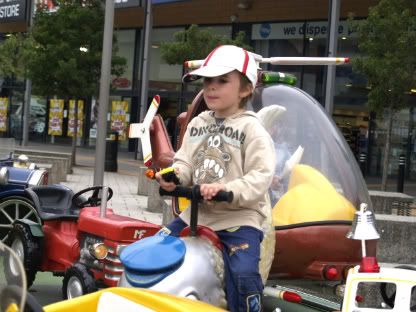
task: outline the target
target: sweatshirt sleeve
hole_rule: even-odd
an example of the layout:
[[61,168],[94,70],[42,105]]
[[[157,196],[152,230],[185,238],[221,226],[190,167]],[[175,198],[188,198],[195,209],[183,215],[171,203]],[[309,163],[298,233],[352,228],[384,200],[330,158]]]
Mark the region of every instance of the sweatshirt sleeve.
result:
[[[178,169],[178,177],[180,182],[182,186],[191,186],[192,180],[192,161],[187,148],[188,145],[183,143],[180,148],[176,153],[173,160],[173,167]],[[188,126],[183,139],[183,142],[187,142],[189,139],[189,132],[190,126]]]
[[275,168],[275,153],[272,141],[268,134],[256,137],[248,142],[244,152],[245,156],[243,166],[243,176],[230,182],[226,183],[226,190],[234,192],[234,199],[233,203],[239,207],[244,207],[256,209],[258,202],[263,199],[271,183]]

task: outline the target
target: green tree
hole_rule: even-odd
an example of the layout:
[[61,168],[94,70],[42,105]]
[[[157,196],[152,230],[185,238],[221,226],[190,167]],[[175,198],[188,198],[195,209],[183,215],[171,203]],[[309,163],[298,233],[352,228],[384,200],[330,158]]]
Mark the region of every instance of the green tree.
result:
[[[78,99],[98,95],[99,89],[101,66],[104,19],[104,5],[102,0],[57,0],[58,10],[51,13],[44,7],[38,7],[33,24],[26,42],[30,43],[30,48],[25,49],[24,64],[27,70],[26,74],[32,81],[33,94],[44,96],[57,96],[66,100],[74,99],[76,104]],[[117,48],[115,36],[114,38],[112,64],[112,76],[119,76],[125,71],[126,59],[116,56]],[[77,118],[75,118],[74,133],[72,147],[72,163],[75,164],[77,128]],[[74,111],[77,117],[77,104]]]
[[[27,60],[28,74],[32,81],[34,94],[47,96],[55,95],[66,99],[73,98],[78,98],[98,95],[101,65],[104,18],[104,8],[102,0],[85,0],[81,1],[69,0],[56,1],[60,9],[53,13],[41,8],[37,10],[31,32],[31,37],[33,48]],[[119,76],[125,71],[126,59],[116,56],[117,45],[114,37],[112,67],[112,75]]]
[[4,77],[23,77],[27,76],[25,64],[26,56],[26,51],[29,51],[32,46],[31,41],[26,38],[25,34],[11,34],[0,46],[0,75]]
[[387,124],[386,139],[385,143],[382,180],[381,190],[386,190],[391,137],[394,114],[407,106],[407,95],[416,82],[416,18],[414,13],[415,5],[414,0],[381,0],[378,4],[370,9],[367,19],[359,21],[351,21],[357,31],[358,37],[358,47],[362,56],[353,59],[353,69],[363,74],[367,77],[370,90],[368,94],[368,106],[370,110],[376,112],[379,117],[385,116]]
[[223,36],[214,33],[207,29],[201,29],[196,25],[191,25],[188,29],[174,33],[174,41],[170,42],[163,42],[161,45],[161,56],[169,65],[178,64],[182,64],[187,60],[194,60],[203,59],[216,47],[220,45],[229,44],[240,46],[248,50],[253,50],[250,46],[246,44],[244,40],[245,36],[245,32],[239,32],[234,39],[227,38]]

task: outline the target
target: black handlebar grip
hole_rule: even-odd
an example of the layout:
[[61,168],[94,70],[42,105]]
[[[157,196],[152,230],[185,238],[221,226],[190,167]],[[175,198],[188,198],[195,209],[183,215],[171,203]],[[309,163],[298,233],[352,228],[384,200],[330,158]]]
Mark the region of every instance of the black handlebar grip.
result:
[[159,194],[162,196],[168,196],[183,197],[188,199],[192,199],[192,189],[187,187],[176,186],[176,188],[172,191],[171,192],[167,191],[162,188],[159,188]]
[[212,200],[220,202],[226,202],[230,203],[233,201],[234,195],[233,197],[233,192],[229,191],[219,191],[213,198]]
[[172,182],[177,185],[181,182],[179,180],[178,178],[174,172],[170,172],[162,175],[163,179],[167,182]]
[[[161,188],[159,188],[159,194],[162,196],[167,196],[184,197],[188,199],[193,200],[194,199],[192,195],[192,188],[179,186],[177,186],[174,190],[170,192],[165,190]],[[223,191],[219,191],[216,196],[214,196],[212,200],[220,202],[227,202],[231,203],[233,200],[233,193],[231,192]],[[198,188],[197,189],[195,193],[197,198],[194,198],[198,201],[202,199],[202,197],[199,190],[200,185],[195,185],[194,188]]]

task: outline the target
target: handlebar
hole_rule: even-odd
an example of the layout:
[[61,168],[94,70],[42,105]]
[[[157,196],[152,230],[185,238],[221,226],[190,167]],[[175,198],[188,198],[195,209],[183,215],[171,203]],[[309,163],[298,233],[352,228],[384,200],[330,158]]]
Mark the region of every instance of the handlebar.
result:
[[[201,201],[203,198],[200,192],[200,185],[195,185],[192,187],[185,187],[177,185],[173,191],[169,192],[159,187],[159,194],[162,196],[168,196],[183,197],[192,200]],[[226,202],[231,203],[233,200],[233,193],[225,191],[220,191],[211,199],[219,202]]]

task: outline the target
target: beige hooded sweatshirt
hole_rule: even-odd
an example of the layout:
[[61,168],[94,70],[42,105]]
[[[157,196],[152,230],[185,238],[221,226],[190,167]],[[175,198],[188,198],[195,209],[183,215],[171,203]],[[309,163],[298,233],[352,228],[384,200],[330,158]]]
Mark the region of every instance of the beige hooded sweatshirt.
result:
[[[272,139],[262,125],[256,114],[250,111],[240,112],[221,121],[215,120],[213,111],[206,111],[191,120],[187,128],[182,145],[175,155],[173,167],[180,169],[178,175],[182,186],[209,183],[224,183],[227,191],[233,191],[234,199],[232,203],[205,201],[200,205],[198,217],[198,224],[207,226],[216,231],[241,226],[251,226],[261,230],[261,225],[266,215],[270,214],[270,205],[267,191],[272,179],[275,168],[275,157]],[[190,209],[186,209],[180,216],[186,223],[190,224]]]

